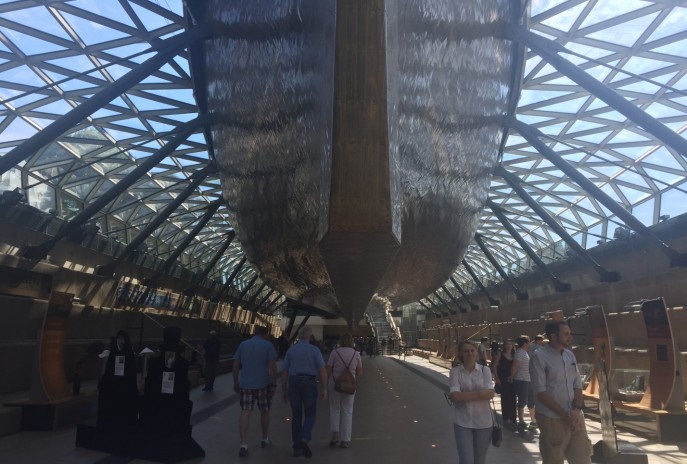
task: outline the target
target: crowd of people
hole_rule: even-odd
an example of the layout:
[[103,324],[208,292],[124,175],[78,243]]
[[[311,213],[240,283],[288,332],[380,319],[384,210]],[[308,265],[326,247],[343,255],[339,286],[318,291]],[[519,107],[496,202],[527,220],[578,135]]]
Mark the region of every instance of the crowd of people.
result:
[[[545,464],[562,464],[565,459],[571,464],[586,464],[591,462],[591,443],[587,435],[583,414],[582,383],[571,348],[572,338],[569,326],[563,320],[546,323],[545,334],[533,336],[521,335],[514,340],[506,339],[499,345],[484,337],[479,344],[466,340],[459,342],[457,364],[450,370],[448,398],[452,405],[452,415],[457,452],[460,464],[485,464],[496,416],[492,409],[494,394],[500,394],[502,418],[507,428],[517,431],[540,431],[539,446]],[[330,352],[326,363],[321,345],[315,341],[311,329],[306,326],[298,330],[298,343],[284,346],[272,343],[266,328],[257,327],[253,338],[243,342],[236,351],[233,369],[234,389],[240,396],[241,413],[239,419],[240,443],[239,456],[249,456],[247,433],[250,416],[256,404],[261,414],[262,447],[272,446],[269,434],[269,412],[280,383],[283,400],[291,406],[291,438],[294,456],[312,457],[310,442],[316,417],[318,398],[328,402],[330,417],[331,447],[350,448],[355,392],[339,389],[339,380],[344,377],[358,379],[363,373],[361,353],[367,350],[369,340],[353,338],[349,333],[343,334]],[[283,357],[281,372],[277,373],[276,360]]]
[[[533,341],[526,335],[504,340],[499,348],[498,343],[489,345],[489,337],[483,337],[479,345],[469,341],[461,341],[458,348],[458,363],[450,371],[448,396],[453,405],[453,417],[455,438],[460,464],[485,464],[495,418],[490,403],[495,393],[501,394],[502,419],[515,430],[540,430],[539,447],[545,464],[561,464],[566,460],[571,464],[591,464],[592,447],[586,431],[583,413],[583,387],[575,357],[571,350],[572,338],[570,328],[565,321],[549,321],[545,327],[545,334],[535,336]],[[525,407],[528,411],[529,425],[525,420]]]

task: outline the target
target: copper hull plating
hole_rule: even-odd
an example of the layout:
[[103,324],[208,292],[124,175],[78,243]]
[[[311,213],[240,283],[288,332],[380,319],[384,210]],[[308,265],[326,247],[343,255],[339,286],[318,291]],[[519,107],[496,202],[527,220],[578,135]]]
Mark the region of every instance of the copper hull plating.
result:
[[450,0],[338,0],[251,0],[230,2],[210,0],[206,10],[219,37],[206,44],[205,65],[209,110],[219,117],[212,134],[226,198],[245,253],[271,287],[290,297],[357,321],[367,311],[405,304],[418,300],[442,285],[458,266],[475,231],[502,135],[500,119],[506,112],[511,90],[514,55],[513,44],[498,38],[498,33],[513,17],[508,0],[457,2]]

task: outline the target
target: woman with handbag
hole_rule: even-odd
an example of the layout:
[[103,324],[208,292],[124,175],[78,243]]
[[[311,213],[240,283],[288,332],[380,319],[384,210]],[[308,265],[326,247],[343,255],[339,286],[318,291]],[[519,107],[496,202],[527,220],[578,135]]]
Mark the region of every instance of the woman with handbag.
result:
[[513,382],[508,380],[512,369],[514,349],[514,345],[512,339],[506,339],[503,343],[503,348],[496,359],[494,367],[494,378],[501,397],[501,402],[502,416],[507,429],[509,425],[514,429],[517,423],[516,404],[516,397],[515,388]]
[[485,464],[486,456],[492,437],[492,430],[495,425],[489,402],[494,396],[492,377],[489,368],[477,363],[477,356],[478,348],[473,342],[465,340],[459,343],[458,350],[458,358],[461,363],[451,369],[449,379],[449,398],[453,403],[453,409],[454,431],[460,464]]
[[[351,333],[345,333],[340,338],[339,347],[331,352],[326,366],[329,380],[328,389],[328,394],[330,410],[330,430],[332,434],[330,446],[334,447],[338,444],[343,448],[349,448],[351,439],[353,407],[355,395],[355,389],[351,387],[351,377],[342,374],[347,370],[352,376],[353,382],[357,381],[362,373],[362,363],[360,355],[353,347],[354,342]],[[345,388],[341,381],[346,376]]]

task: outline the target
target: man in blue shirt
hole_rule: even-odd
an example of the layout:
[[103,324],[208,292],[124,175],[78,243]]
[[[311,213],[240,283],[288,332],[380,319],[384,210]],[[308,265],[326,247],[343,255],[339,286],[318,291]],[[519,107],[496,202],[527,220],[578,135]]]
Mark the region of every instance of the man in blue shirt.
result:
[[281,375],[284,402],[288,397],[292,410],[292,435],[294,456],[312,457],[312,452],[308,444],[314,424],[316,414],[317,386],[316,380],[318,375],[322,386],[321,393],[321,398],[326,401],[327,393],[327,375],[324,361],[320,349],[309,343],[312,332],[311,328],[306,326],[298,331],[299,342],[288,350],[283,362]]
[[273,397],[276,391],[276,364],[277,354],[273,344],[268,341],[269,335],[268,330],[261,326],[256,326],[254,336],[239,345],[234,356],[233,373],[234,391],[240,394],[241,413],[239,419],[240,444],[239,457],[248,456],[247,434],[250,416],[256,402],[261,413],[262,438],[261,447],[265,448],[271,445],[271,441],[268,436],[270,417],[269,413]]

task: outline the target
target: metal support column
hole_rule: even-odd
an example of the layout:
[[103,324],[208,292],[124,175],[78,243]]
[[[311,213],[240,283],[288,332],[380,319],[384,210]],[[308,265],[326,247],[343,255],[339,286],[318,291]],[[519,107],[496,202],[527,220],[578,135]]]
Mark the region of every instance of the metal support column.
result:
[[464,292],[460,285],[458,283],[452,275],[450,279],[454,286],[469,305],[471,310],[474,311],[479,310],[479,305],[473,303],[466,292]]
[[614,272],[608,271],[595,261],[587,251],[577,243],[553,217],[537,202],[528,194],[520,184],[519,179],[500,166],[495,169],[495,174],[501,176],[511,187],[537,214],[547,224],[582,258],[593,267],[600,277],[601,282],[616,282],[619,278],[618,273]]
[[545,144],[541,140],[545,136],[535,128],[510,117],[505,120],[507,125],[513,128],[534,147],[537,151],[590,194],[634,231],[652,241],[670,260],[671,266],[687,266],[687,254],[679,253],[654,234],[651,230],[597,186],[583,175],[578,170]]
[[505,215],[502,208],[489,199],[487,204],[504,227],[539,268],[545,272],[553,282],[555,290],[558,292],[570,291],[571,287],[569,283],[562,282],[557,276],[552,273],[548,267],[534,251],[518,232]]
[[475,241],[489,261],[494,267],[508,285],[512,288],[517,300],[521,301],[529,299],[527,292],[521,291],[515,284],[509,275],[505,271],[500,264],[495,258],[484,242],[482,238],[479,234],[475,233],[474,237]]
[[119,255],[106,265],[96,269],[96,274],[103,276],[112,276],[114,270],[136,250],[191,194],[195,192],[197,188],[208,176],[212,172],[216,170],[214,164],[209,164],[204,168],[196,172],[191,176],[189,185],[158,213],[124,249]]
[[467,260],[463,259],[462,264],[468,272],[473,279],[476,284],[488,299],[490,306],[496,306],[500,305],[500,301],[493,299],[486,288],[481,282],[478,277],[466,261]]
[[52,142],[95,112],[152,74],[190,44],[211,37],[212,31],[210,27],[195,27],[167,39],[160,41],[159,45],[161,49],[152,57],[135,67],[124,76],[108,85],[87,100],[71,110],[39,132],[29,138],[0,158],[0,176],[37,152],[42,148]]
[[232,228],[226,235],[226,239],[224,243],[218,248],[215,254],[212,259],[208,262],[205,268],[194,280],[191,286],[183,292],[186,295],[193,295],[195,292],[195,290],[202,281],[211,271],[227,249],[229,247],[235,236],[235,232]]
[[176,136],[152,155],[146,158],[132,171],[110,189],[87,206],[70,221],[60,229],[58,233],[40,245],[26,247],[22,252],[23,256],[30,259],[44,259],[57,242],[72,233],[86,223],[95,214],[100,212],[106,206],[142,177],[146,173],[168,156],[182,143],[199,128],[211,122],[211,118],[207,116],[200,116],[195,119],[180,125]]
[[521,42],[525,44],[560,72],[625,116],[681,155],[687,158],[687,140],[682,137],[617,93],[614,89],[595,79],[577,66],[559,55],[557,53],[569,53],[562,45],[554,41],[529,31],[518,25],[510,24],[505,27],[505,38]]

